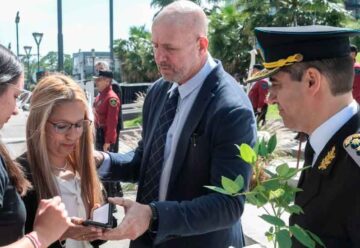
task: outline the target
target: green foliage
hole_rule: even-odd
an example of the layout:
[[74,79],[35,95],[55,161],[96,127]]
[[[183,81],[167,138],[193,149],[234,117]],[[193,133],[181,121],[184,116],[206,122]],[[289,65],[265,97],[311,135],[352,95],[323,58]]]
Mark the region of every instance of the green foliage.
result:
[[125,129],[130,128],[138,127],[141,126],[142,122],[142,117],[140,116],[138,117],[137,117],[131,120],[124,121],[124,127]]
[[300,206],[294,204],[295,194],[301,190],[301,189],[292,186],[287,182],[296,175],[300,171],[308,168],[297,169],[289,167],[286,163],[276,166],[275,171],[271,172],[265,168],[270,162],[272,158],[271,155],[275,150],[277,143],[276,135],[272,135],[268,142],[264,139],[259,140],[253,148],[246,144],[242,144],[238,146],[239,152],[239,157],[252,166],[253,170],[253,177],[249,192],[243,192],[244,185],[244,181],[241,174],[234,180],[224,177],[221,178],[221,187],[215,186],[205,186],[205,187],[220,193],[233,196],[240,195],[246,195],[248,203],[264,209],[267,214],[262,215],[259,217],[272,226],[265,234],[269,241],[273,242],[274,247],[286,248],[291,246],[292,242],[291,237],[295,238],[306,247],[315,247],[316,243],[322,246],[324,246],[319,237],[309,231],[303,229],[297,225],[289,226],[282,220],[281,216],[286,212],[290,214],[302,214],[303,212]]
[[[250,57],[249,52],[254,46],[254,34],[253,32],[255,27],[277,26],[289,26],[319,24],[337,26],[349,26],[349,23],[353,20],[350,14],[345,10],[343,1],[339,0],[273,0],[269,1],[259,0],[234,0],[230,4],[220,7],[215,5],[209,12],[210,25],[209,29],[210,51],[213,56],[221,60],[225,69],[232,75],[239,74],[243,77],[246,77],[246,71],[249,66]],[[257,56],[257,63],[263,62],[260,56]]]
[[145,25],[138,27],[130,27],[129,37],[127,40],[121,39],[115,41],[114,52],[121,62],[122,61],[121,65],[122,77],[122,81],[130,82],[144,82],[155,81],[159,76],[155,62],[152,49],[152,45],[150,39],[150,32],[145,29]]

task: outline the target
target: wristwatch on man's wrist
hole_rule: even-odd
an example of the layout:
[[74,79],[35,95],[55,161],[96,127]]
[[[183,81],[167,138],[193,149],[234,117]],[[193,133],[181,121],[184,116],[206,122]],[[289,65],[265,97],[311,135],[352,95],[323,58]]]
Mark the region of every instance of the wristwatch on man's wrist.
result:
[[149,205],[149,206],[151,210],[152,214],[149,226],[149,231],[153,233],[156,233],[158,230],[158,211],[156,206],[152,201]]

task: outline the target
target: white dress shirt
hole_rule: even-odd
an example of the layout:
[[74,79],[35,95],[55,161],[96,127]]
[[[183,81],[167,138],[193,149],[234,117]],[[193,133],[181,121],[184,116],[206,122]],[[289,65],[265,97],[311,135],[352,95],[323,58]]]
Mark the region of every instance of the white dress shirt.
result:
[[175,116],[172,125],[171,125],[167,134],[165,149],[164,154],[164,163],[160,180],[159,195],[159,200],[165,200],[167,193],[168,185],[173,165],[173,162],[178,141],[186,120],[202,85],[209,74],[215,68],[217,64],[213,59],[209,53],[208,58],[206,63],[198,73],[190,79],[181,85],[174,83],[174,84],[169,91],[173,91],[177,86],[179,90],[179,100]]

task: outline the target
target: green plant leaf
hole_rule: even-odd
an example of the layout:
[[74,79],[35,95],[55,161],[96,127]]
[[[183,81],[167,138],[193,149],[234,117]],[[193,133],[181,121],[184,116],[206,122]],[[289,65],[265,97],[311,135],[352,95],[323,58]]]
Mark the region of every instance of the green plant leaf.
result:
[[308,230],[305,231],[308,233],[309,233],[313,240],[314,240],[320,245],[323,247],[325,247],[324,243],[323,243],[319,237],[315,234]]
[[267,146],[267,150],[268,154],[271,154],[275,149],[277,145],[277,139],[276,134],[273,134],[269,140]]
[[289,168],[289,169],[286,175],[284,176],[289,179],[296,175],[298,173],[298,169],[294,168]]
[[243,189],[244,183],[244,177],[243,179],[242,175],[238,175],[236,179],[235,178],[235,182],[238,186],[240,188],[239,191]]
[[291,214],[293,213],[298,214],[303,213],[303,211],[301,207],[297,205],[293,204],[295,205],[292,205],[286,208],[287,211]]
[[285,163],[283,164],[282,164],[276,167],[276,170],[279,175],[279,176],[283,177],[287,175],[289,171],[289,166]]
[[309,248],[313,248],[315,247],[315,243],[311,238],[300,226],[296,225],[289,227],[290,231],[299,242],[305,246]]
[[281,227],[285,226],[285,222],[280,218],[270,215],[261,215],[260,218],[261,218],[267,222],[273,225],[275,225]]
[[285,191],[283,189],[279,188],[279,189],[273,191],[272,189],[269,193],[269,200],[271,200],[281,197],[284,193]]
[[279,188],[281,188],[281,184],[280,184],[278,179],[274,179],[270,181],[267,181],[263,182],[263,186],[268,190],[275,190]]
[[266,232],[265,235],[266,236],[268,241],[271,242],[273,239],[274,235],[272,233],[268,232]]
[[284,229],[279,231],[275,234],[276,236],[276,241],[278,242],[279,246],[279,248],[288,248],[292,246],[292,243],[289,231]]
[[247,195],[246,196],[246,201],[253,205],[258,206],[257,203],[257,197],[256,199],[255,195],[251,194]]
[[265,174],[266,173],[271,177],[275,177],[276,175],[276,174],[269,170],[265,168],[264,169]]
[[257,156],[253,149],[247,144],[246,145],[245,143],[240,145],[240,156],[245,162],[250,164],[252,165],[256,162],[257,158]]
[[238,193],[241,189],[238,184],[234,181],[226,177],[222,176],[221,179],[221,181],[223,189],[231,194]]
[[266,144],[263,138],[259,145],[259,150],[258,154],[263,157],[266,157],[268,153],[267,151]]
[[214,186],[204,186],[204,187],[217,192],[220,193],[228,195],[234,195],[228,192],[222,188]]

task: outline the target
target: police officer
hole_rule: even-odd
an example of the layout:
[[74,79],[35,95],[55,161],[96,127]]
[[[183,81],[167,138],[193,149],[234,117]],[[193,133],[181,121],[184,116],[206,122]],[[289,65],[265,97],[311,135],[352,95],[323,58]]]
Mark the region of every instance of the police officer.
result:
[[[121,101],[122,91],[120,85],[117,81],[113,80],[112,81],[112,89],[116,94],[120,100],[120,106],[118,116],[117,132],[117,136],[116,141],[112,148],[117,152],[119,148],[119,140],[120,130],[122,130],[124,129],[123,125],[122,108],[122,99]],[[106,71],[110,70],[109,64],[105,61],[98,61],[95,65],[95,71],[97,72],[102,71],[100,70]]]
[[[257,118],[258,126],[262,125],[262,126],[266,124],[266,117],[268,106],[266,99],[268,92],[269,88],[269,84],[267,80],[268,79],[262,79],[254,83],[250,90],[249,95],[248,95],[254,109],[254,112]],[[254,64],[252,74],[254,74],[264,69],[263,65],[259,64]]]
[[118,152],[113,149],[117,136],[117,132],[118,114],[120,106],[120,100],[117,95],[113,91],[111,85],[113,74],[111,71],[99,71],[96,76],[94,76],[96,87],[98,89],[99,93],[96,98],[94,104],[94,110],[96,133],[96,149],[103,151]]
[[[305,150],[305,165],[310,167],[301,173],[298,186],[302,191],[296,193],[295,203],[303,210],[292,214],[290,218],[290,225],[295,227],[291,231],[294,238],[298,226],[308,230],[317,235],[327,248],[352,247],[360,247],[360,195],[358,191],[360,187],[360,110],[359,106],[352,96],[352,87],[354,75],[353,60],[350,55],[349,36],[360,34],[357,30],[325,26],[299,26],[295,27],[267,27],[254,29],[259,45],[263,49],[265,69],[252,77],[251,81],[256,81],[269,76],[271,83],[268,100],[269,104],[277,104],[286,127],[309,134],[309,138]],[[292,248],[305,247],[296,240],[293,240]]]
[[[99,70],[94,78],[96,87],[99,92],[95,100],[94,105],[94,110],[96,133],[96,138],[95,145],[96,149],[101,151],[118,152],[118,141],[119,134],[118,125],[118,121],[120,105],[120,100],[116,93],[112,89],[112,83],[113,75],[112,71],[108,70]],[[108,196],[123,196],[123,194],[120,182],[111,182],[105,181],[103,183]]]

